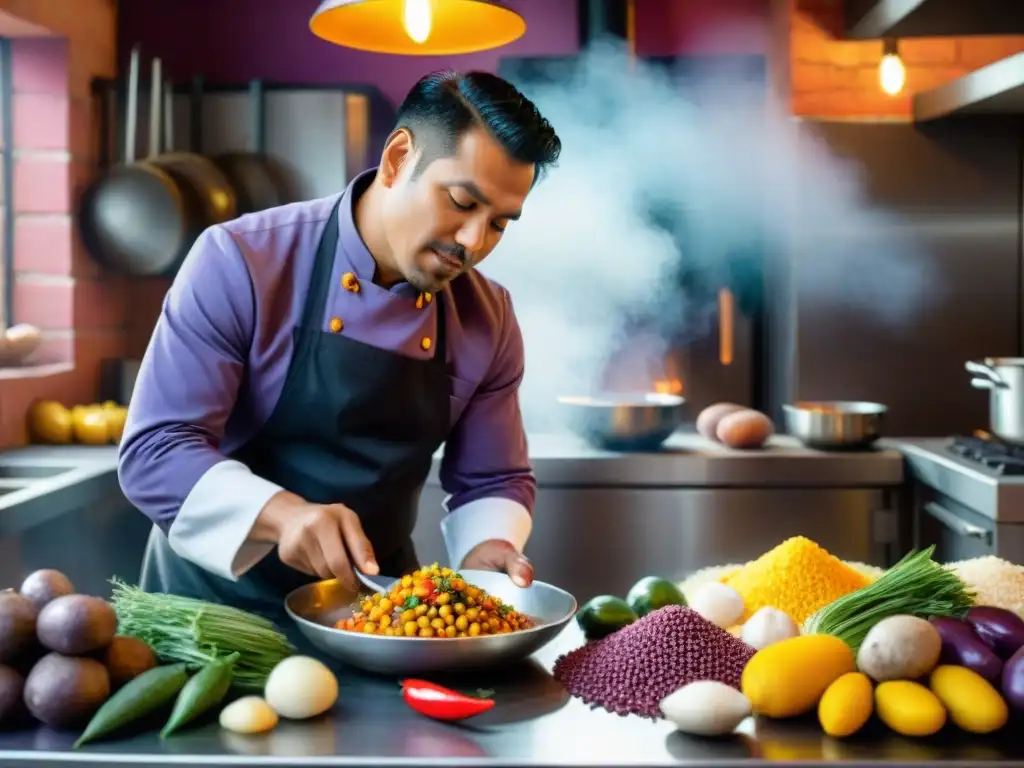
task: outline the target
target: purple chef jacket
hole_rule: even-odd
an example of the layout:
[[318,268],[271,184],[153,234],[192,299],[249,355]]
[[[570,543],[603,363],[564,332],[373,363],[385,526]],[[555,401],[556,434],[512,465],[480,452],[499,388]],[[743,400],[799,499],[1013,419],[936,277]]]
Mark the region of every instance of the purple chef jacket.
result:
[[507,290],[473,270],[444,287],[442,303],[402,282],[389,289],[373,284],[375,263],[355,227],[352,205],[374,176],[373,168],[354,179],[342,195],[287,205],[248,215],[207,229],[197,240],[169,290],[138,375],[119,452],[119,480],[126,497],[155,523],[178,555],[224,578],[236,579],[272,550],[272,545],[245,541],[262,507],[281,487],[253,474],[245,465],[228,457],[258,432],[274,410],[294,351],[293,331],[300,320],[318,243],[334,205],[339,205],[339,241],[321,329],[420,360],[433,357],[437,308],[445,310],[445,347],[450,369],[450,433],[444,446],[439,478],[447,495],[442,531],[451,563],[457,568],[471,549],[486,539],[505,539],[521,552],[531,531],[535,486],[517,394],[525,367],[522,337]]

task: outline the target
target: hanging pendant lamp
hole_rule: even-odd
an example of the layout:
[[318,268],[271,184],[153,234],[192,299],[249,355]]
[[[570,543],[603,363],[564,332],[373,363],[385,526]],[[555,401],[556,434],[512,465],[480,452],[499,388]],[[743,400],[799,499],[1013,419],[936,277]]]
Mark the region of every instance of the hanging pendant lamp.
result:
[[329,42],[359,50],[402,55],[449,55],[469,53],[501,47],[521,37],[526,31],[526,21],[517,13],[492,0],[323,0],[310,21],[310,28],[315,35]]

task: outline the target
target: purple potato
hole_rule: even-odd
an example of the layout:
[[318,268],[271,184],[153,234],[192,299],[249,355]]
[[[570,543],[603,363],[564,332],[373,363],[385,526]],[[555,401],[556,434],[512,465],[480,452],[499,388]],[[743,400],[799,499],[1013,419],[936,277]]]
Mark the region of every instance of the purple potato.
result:
[[1024,644],[1024,621],[1015,613],[1009,610],[992,606],[980,606],[969,609],[966,619],[982,641],[994,651],[996,655],[1005,660],[1014,655]]
[[1024,713],[1024,648],[1021,648],[1008,659],[1004,666],[1001,679],[1001,691],[1007,703],[1012,710],[1018,713]]
[[997,682],[1002,671],[1003,662],[981,639],[969,623],[955,618],[941,617],[930,620],[942,639],[942,650],[939,663],[951,664],[966,667],[976,672],[990,682]]

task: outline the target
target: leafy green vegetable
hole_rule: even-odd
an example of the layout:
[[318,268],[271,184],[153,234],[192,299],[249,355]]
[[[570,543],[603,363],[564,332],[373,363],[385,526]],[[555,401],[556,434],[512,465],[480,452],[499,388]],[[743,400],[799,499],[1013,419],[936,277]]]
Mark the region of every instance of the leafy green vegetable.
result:
[[805,634],[827,634],[839,637],[856,653],[870,629],[882,619],[896,615],[913,615],[921,618],[944,617],[962,618],[973,604],[976,596],[956,574],[944,568],[931,557],[934,551],[933,546],[923,550],[910,552],[874,582],[823,607],[806,621],[803,630]]
[[183,662],[194,668],[203,667],[215,660],[238,652],[239,656],[233,668],[234,683],[240,688],[253,690],[262,689],[271,670],[282,660],[296,651],[283,633],[271,622],[262,617],[234,608],[170,594],[145,592],[114,578],[112,603],[118,618],[118,632],[146,642],[163,663]]

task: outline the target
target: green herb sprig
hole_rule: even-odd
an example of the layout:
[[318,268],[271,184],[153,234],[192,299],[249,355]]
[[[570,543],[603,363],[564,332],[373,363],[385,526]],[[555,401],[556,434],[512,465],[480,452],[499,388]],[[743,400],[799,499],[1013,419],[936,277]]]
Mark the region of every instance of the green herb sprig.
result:
[[911,615],[926,619],[934,617],[948,617],[963,618],[977,597],[957,575],[933,560],[934,545],[920,551],[912,551],[885,572],[876,581],[825,606],[806,620],[803,630],[805,634],[826,634],[840,637],[856,654],[870,629],[884,618],[897,615]]

